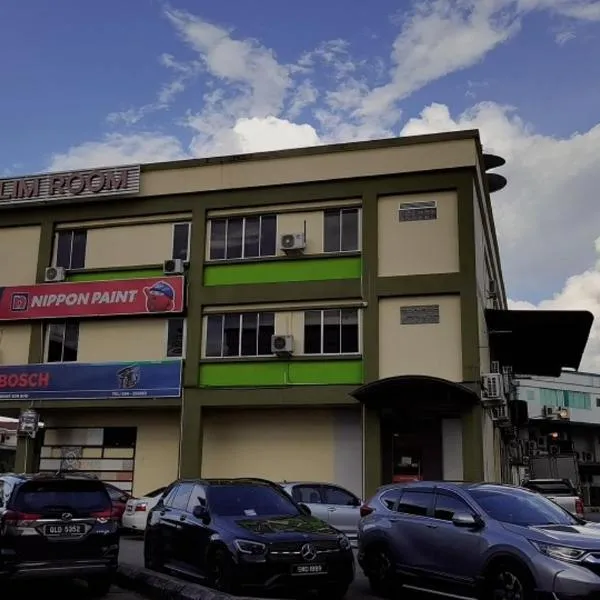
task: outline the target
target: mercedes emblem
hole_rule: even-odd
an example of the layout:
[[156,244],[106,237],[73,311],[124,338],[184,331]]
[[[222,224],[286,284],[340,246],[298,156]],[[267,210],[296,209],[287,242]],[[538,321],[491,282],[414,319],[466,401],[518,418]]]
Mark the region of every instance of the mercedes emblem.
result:
[[304,544],[301,549],[301,555],[303,559],[307,561],[311,561],[315,559],[317,555],[317,553],[314,547],[310,544]]

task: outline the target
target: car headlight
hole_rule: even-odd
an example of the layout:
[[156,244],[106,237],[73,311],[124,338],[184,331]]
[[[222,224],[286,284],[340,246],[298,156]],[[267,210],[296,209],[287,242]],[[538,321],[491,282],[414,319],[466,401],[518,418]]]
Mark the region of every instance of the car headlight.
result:
[[266,545],[262,543],[246,540],[237,539],[234,541],[234,545],[237,551],[243,554],[255,555],[262,555],[266,554]]
[[346,535],[340,535],[338,538],[339,545],[342,550],[348,550],[351,546],[351,545],[350,541]]
[[547,556],[558,560],[575,563],[580,561],[587,552],[583,550],[569,547],[543,543],[543,542],[530,541],[533,546],[539,551]]

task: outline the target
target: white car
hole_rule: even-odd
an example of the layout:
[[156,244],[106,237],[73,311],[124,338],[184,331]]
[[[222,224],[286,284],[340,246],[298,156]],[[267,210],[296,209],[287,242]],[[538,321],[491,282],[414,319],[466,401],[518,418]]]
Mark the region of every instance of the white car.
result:
[[125,530],[138,531],[144,531],[146,527],[147,516],[150,509],[154,507],[164,492],[167,487],[161,487],[139,498],[132,498],[128,500],[122,518],[122,526]]

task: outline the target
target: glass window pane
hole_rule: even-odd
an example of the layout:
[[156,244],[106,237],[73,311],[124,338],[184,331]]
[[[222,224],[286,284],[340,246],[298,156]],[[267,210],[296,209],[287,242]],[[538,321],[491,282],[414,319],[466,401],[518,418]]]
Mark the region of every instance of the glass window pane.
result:
[[351,251],[358,250],[359,246],[359,213],[358,209],[343,209],[341,217],[341,251]]
[[358,309],[341,309],[341,353],[359,353],[359,328]]
[[207,328],[206,335],[206,344],[205,353],[207,357],[222,357],[223,343],[222,337],[223,315],[208,315],[206,324]]
[[405,491],[402,495],[400,502],[397,508],[398,512],[415,515],[426,516],[433,503],[434,494],[417,491]]
[[324,252],[339,252],[341,247],[340,216],[340,211],[337,209],[333,210],[326,210],[324,214]]
[[73,232],[71,231],[62,231],[58,233],[57,240],[56,266],[68,269],[71,267],[71,251]]
[[323,353],[328,354],[340,354],[341,348],[340,310],[336,309],[331,310],[323,310]]
[[223,356],[240,356],[240,351],[239,345],[240,341],[240,315],[236,314],[227,314],[224,318],[224,330],[223,335],[224,341]]
[[244,243],[244,257],[246,258],[259,257],[260,230],[260,217],[247,217],[245,220]]
[[65,333],[65,323],[51,323],[48,327],[48,355],[47,362],[62,362],[63,354],[63,345]]
[[226,258],[231,259],[242,258],[243,240],[242,241],[243,234],[243,218],[234,218],[228,219],[227,226],[227,236]]
[[70,269],[79,269],[85,267],[87,237],[87,232],[84,230],[78,230],[73,233],[73,242],[71,254],[71,262]]
[[78,351],[79,324],[78,322],[68,321],[65,326],[65,334],[63,354],[63,361],[68,362],[77,361]]
[[167,347],[166,357],[183,357],[184,320],[183,318],[174,318],[168,320]]
[[271,354],[271,337],[275,334],[274,319],[274,313],[266,313],[259,313],[259,323],[258,346],[258,355],[262,356]]
[[319,310],[310,310],[304,312],[304,354],[319,354],[322,352],[321,347],[321,326],[322,312]]
[[276,216],[273,215],[261,216],[260,239],[260,256],[273,256],[276,254],[277,242],[277,231]]
[[241,356],[257,356],[258,323],[258,313],[246,313],[242,315],[241,351]]
[[188,260],[188,250],[190,227],[190,223],[178,223],[173,225],[173,238],[172,259],[180,259],[186,261]]
[[434,518],[444,520],[451,521],[455,513],[463,513],[472,514],[472,512],[467,504],[457,497],[443,494],[438,494],[436,498],[434,514]]
[[225,219],[214,219],[210,221],[210,254],[209,258],[212,260],[223,259],[226,257],[226,227],[227,223]]

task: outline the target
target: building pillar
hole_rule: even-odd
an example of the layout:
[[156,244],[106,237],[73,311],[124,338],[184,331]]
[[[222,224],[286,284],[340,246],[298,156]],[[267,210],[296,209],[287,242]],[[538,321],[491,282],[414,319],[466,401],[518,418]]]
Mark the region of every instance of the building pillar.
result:
[[198,390],[185,390],[182,398],[180,432],[179,478],[196,478],[201,476],[203,436],[202,407],[200,399],[198,396]]
[[15,460],[15,473],[33,473],[37,471],[37,457],[39,450],[39,444],[36,443],[36,439],[28,436],[18,436],[17,440]]
[[363,417],[363,499],[368,499],[382,483],[381,431],[381,422],[379,410],[363,405],[362,411]]
[[484,450],[483,429],[483,407],[480,405],[474,405],[472,409],[464,412],[462,418],[462,427],[463,479],[466,481],[475,482],[484,481],[484,467],[483,454]]

